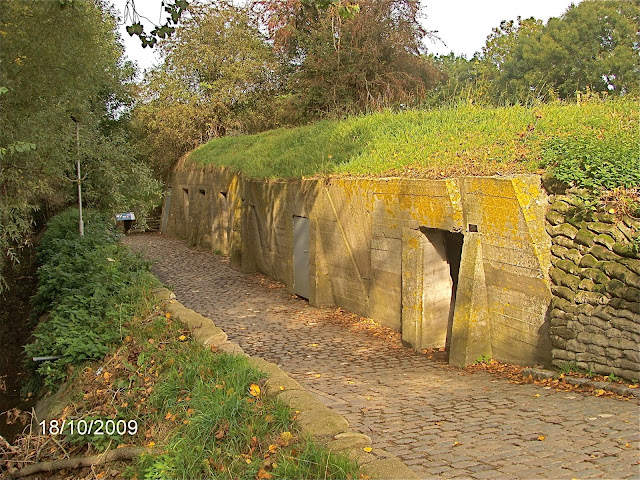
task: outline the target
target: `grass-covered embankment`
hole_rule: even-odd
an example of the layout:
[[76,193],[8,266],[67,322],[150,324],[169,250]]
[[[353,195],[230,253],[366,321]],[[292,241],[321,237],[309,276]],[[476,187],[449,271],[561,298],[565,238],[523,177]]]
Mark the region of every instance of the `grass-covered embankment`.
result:
[[592,100],[582,104],[544,104],[533,107],[518,106],[497,108],[469,105],[431,110],[415,110],[398,113],[388,112],[354,117],[339,121],[325,121],[309,126],[269,131],[260,134],[216,139],[190,153],[187,162],[198,165],[211,165],[229,167],[253,178],[293,178],[305,176],[328,175],[378,176],[403,175],[424,178],[440,178],[461,175],[481,175],[532,172],[549,167],[563,180],[573,180],[577,186],[601,185],[610,188],[617,186],[633,186],[640,183],[639,141],[638,136],[639,123],[637,99],[618,99],[604,101]]
[[48,478],[82,477],[80,463],[99,451],[122,459],[143,454],[133,465],[111,464],[92,467],[97,478],[173,479],[216,478],[241,479],[311,478],[334,479],[357,478],[358,464],[298,434],[293,411],[275,398],[264,396],[259,387],[265,375],[251,366],[245,358],[216,352],[193,340],[189,331],[154,299],[152,288],[158,284],[145,261],[117,243],[118,237],[108,217],[88,212],[84,238],[77,234],[77,211],[69,210],[51,220],[38,252],[41,260],[39,287],[33,303],[44,316],[36,330],[35,341],[27,347],[29,355],[60,356],[58,360],[32,364],[41,383],[53,390],[68,381],[58,402],[54,404],[44,433],[19,436],[9,451],[0,442],[0,473],[15,474],[19,468],[52,468],[42,462],[65,459],[65,469],[48,474]]

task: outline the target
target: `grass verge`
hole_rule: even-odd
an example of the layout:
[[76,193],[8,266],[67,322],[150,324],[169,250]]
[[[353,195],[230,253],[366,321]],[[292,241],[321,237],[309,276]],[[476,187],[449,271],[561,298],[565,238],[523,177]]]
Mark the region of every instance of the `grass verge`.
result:
[[36,293],[32,299],[33,315],[41,318],[33,334],[34,339],[25,349],[28,357],[58,357],[55,361],[29,362],[28,367],[35,372],[30,388],[36,391],[41,385],[54,392],[74,368],[87,361],[101,358],[128,334],[124,323],[145,308],[143,300],[158,281],[149,273],[149,263],[117,243],[119,237],[110,218],[98,212],[88,210],[85,214],[85,234],[81,238],[78,233],[78,212],[72,208],[51,219],[38,249],[38,285]]
[[[42,462],[66,459],[78,460],[100,452],[116,452],[121,448],[147,448],[134,464],[119,462],[87,468],[76,465],[49,473],[47,478],[83,478],[182,479],[206,478],[259,479],[296,478],[349,479],[358,477],[358,465],[344,456],[331,453],[324,446],[300,435],[295,423],[296,413],[275,398],[264,396],[260,390],[265,376],[250,365],[245,358],[214,351],[193,340],[188,330],[153,300],[152,287],[157,284],[148,271],[148,265],[115,242],[117,238],[107,218],[91,213],[84,239],[77,236],[74,212],[66,212],[52,221],[41,246],[41,283],[34,303],[46,316],[37,329],[36,341],[29,348],[39,352],[62,355],[59,360],[45,362],[36,369],[46,386],[68,380],[60,394],[63,399],[52,407],[52,417],[45,422],[45,432],[21,435],[11,446],[0,437],[0,474],[5,468],[11,476],[20,468]],[[12,420],[27,420],[27,414],[13,411]],[[70,355],[67,349],[86,353]]]

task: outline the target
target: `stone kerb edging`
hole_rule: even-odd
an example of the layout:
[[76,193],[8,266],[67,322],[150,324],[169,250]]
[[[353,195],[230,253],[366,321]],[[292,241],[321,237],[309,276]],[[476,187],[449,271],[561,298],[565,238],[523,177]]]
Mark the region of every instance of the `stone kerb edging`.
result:
[[246,356],[251,365],[268,375],[264,389],[266,395],[277,397],[290,407],[298,412],[296,420],[303,434],[308,434],[317,439],[325,442],[332,452],[343,453],[358,461],[362,473],[374,479],[417,479],[420,478],[397,457],[383,450],[375,448],[366,453],[363,449],[371,445],[371,439],[367,436],[350,430],[348,422],[344,417],[331,410],[300,384],[289,376],[278,366],[261,358],[247,355],[238,344],[229,341],[225,332],[214,324],[212,320],[186,307],[176,300],[175,294],[165,288],[159,288],[154,292],[157,299],[166,303],[166,311],[186,325],[191,331],[195,340],[229,354]]

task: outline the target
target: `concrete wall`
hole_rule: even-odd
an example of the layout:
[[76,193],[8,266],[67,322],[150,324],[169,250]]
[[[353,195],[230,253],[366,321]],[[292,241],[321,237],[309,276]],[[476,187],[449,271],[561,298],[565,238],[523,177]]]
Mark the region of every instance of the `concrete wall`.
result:
[[[450,364],[461,365],[472,363],[481,355],[520,364],[547,364],[551,361],[547,311],[551,297],[548,275],[550,264],[550,238],[545,229],[545,212],[549,202],[537,176],[498,177],[469,177],[438,181],[411,179],[347,179],[284,181],[247,180],[228,171],[176,171],[168,181],[173,193],[163,231],[186,239],[189,245],[228,254],[233,265],[245,271],[259,271],[293,288],[293,216],[309,217],[310,228],[310,303],[316,305],[337,305],[403,332],[403,340],[418,349],[450,346]],[[443,247],[443,231],[464,233],[457,291],[451,294],[452,281]]]
[[560,195],[554,197],[551,207],[547,214],[548,230],[553,240],[551,249],[553,266],[550,271],[553,296],[550,315],[553,364],[559,367],[570,365],[604,375],[614,374],[627,379],[640,380],[640,254],[630,245],[640,230],[640,222],[629,217],[623,218],[621,222],[608,213],[594,213],[580,206],[583,202],[576,195]]

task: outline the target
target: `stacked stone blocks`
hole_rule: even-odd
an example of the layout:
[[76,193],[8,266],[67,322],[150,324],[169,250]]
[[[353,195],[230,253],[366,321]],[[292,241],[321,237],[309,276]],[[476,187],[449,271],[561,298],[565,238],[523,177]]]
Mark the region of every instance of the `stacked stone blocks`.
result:
[[550,277],[553,297],[550,306],[550,333],[552,344],[552,363],[559,367],[573,364],[579,368],[605,375],[613,374],[631,380],[640,380],[640,256],[637,245],[640,222],[626,215],[621,219],[609,213],[598,212],[588,207],[578,194],[550,196],[551,205],[546,216],[548,233],[552,236]]

